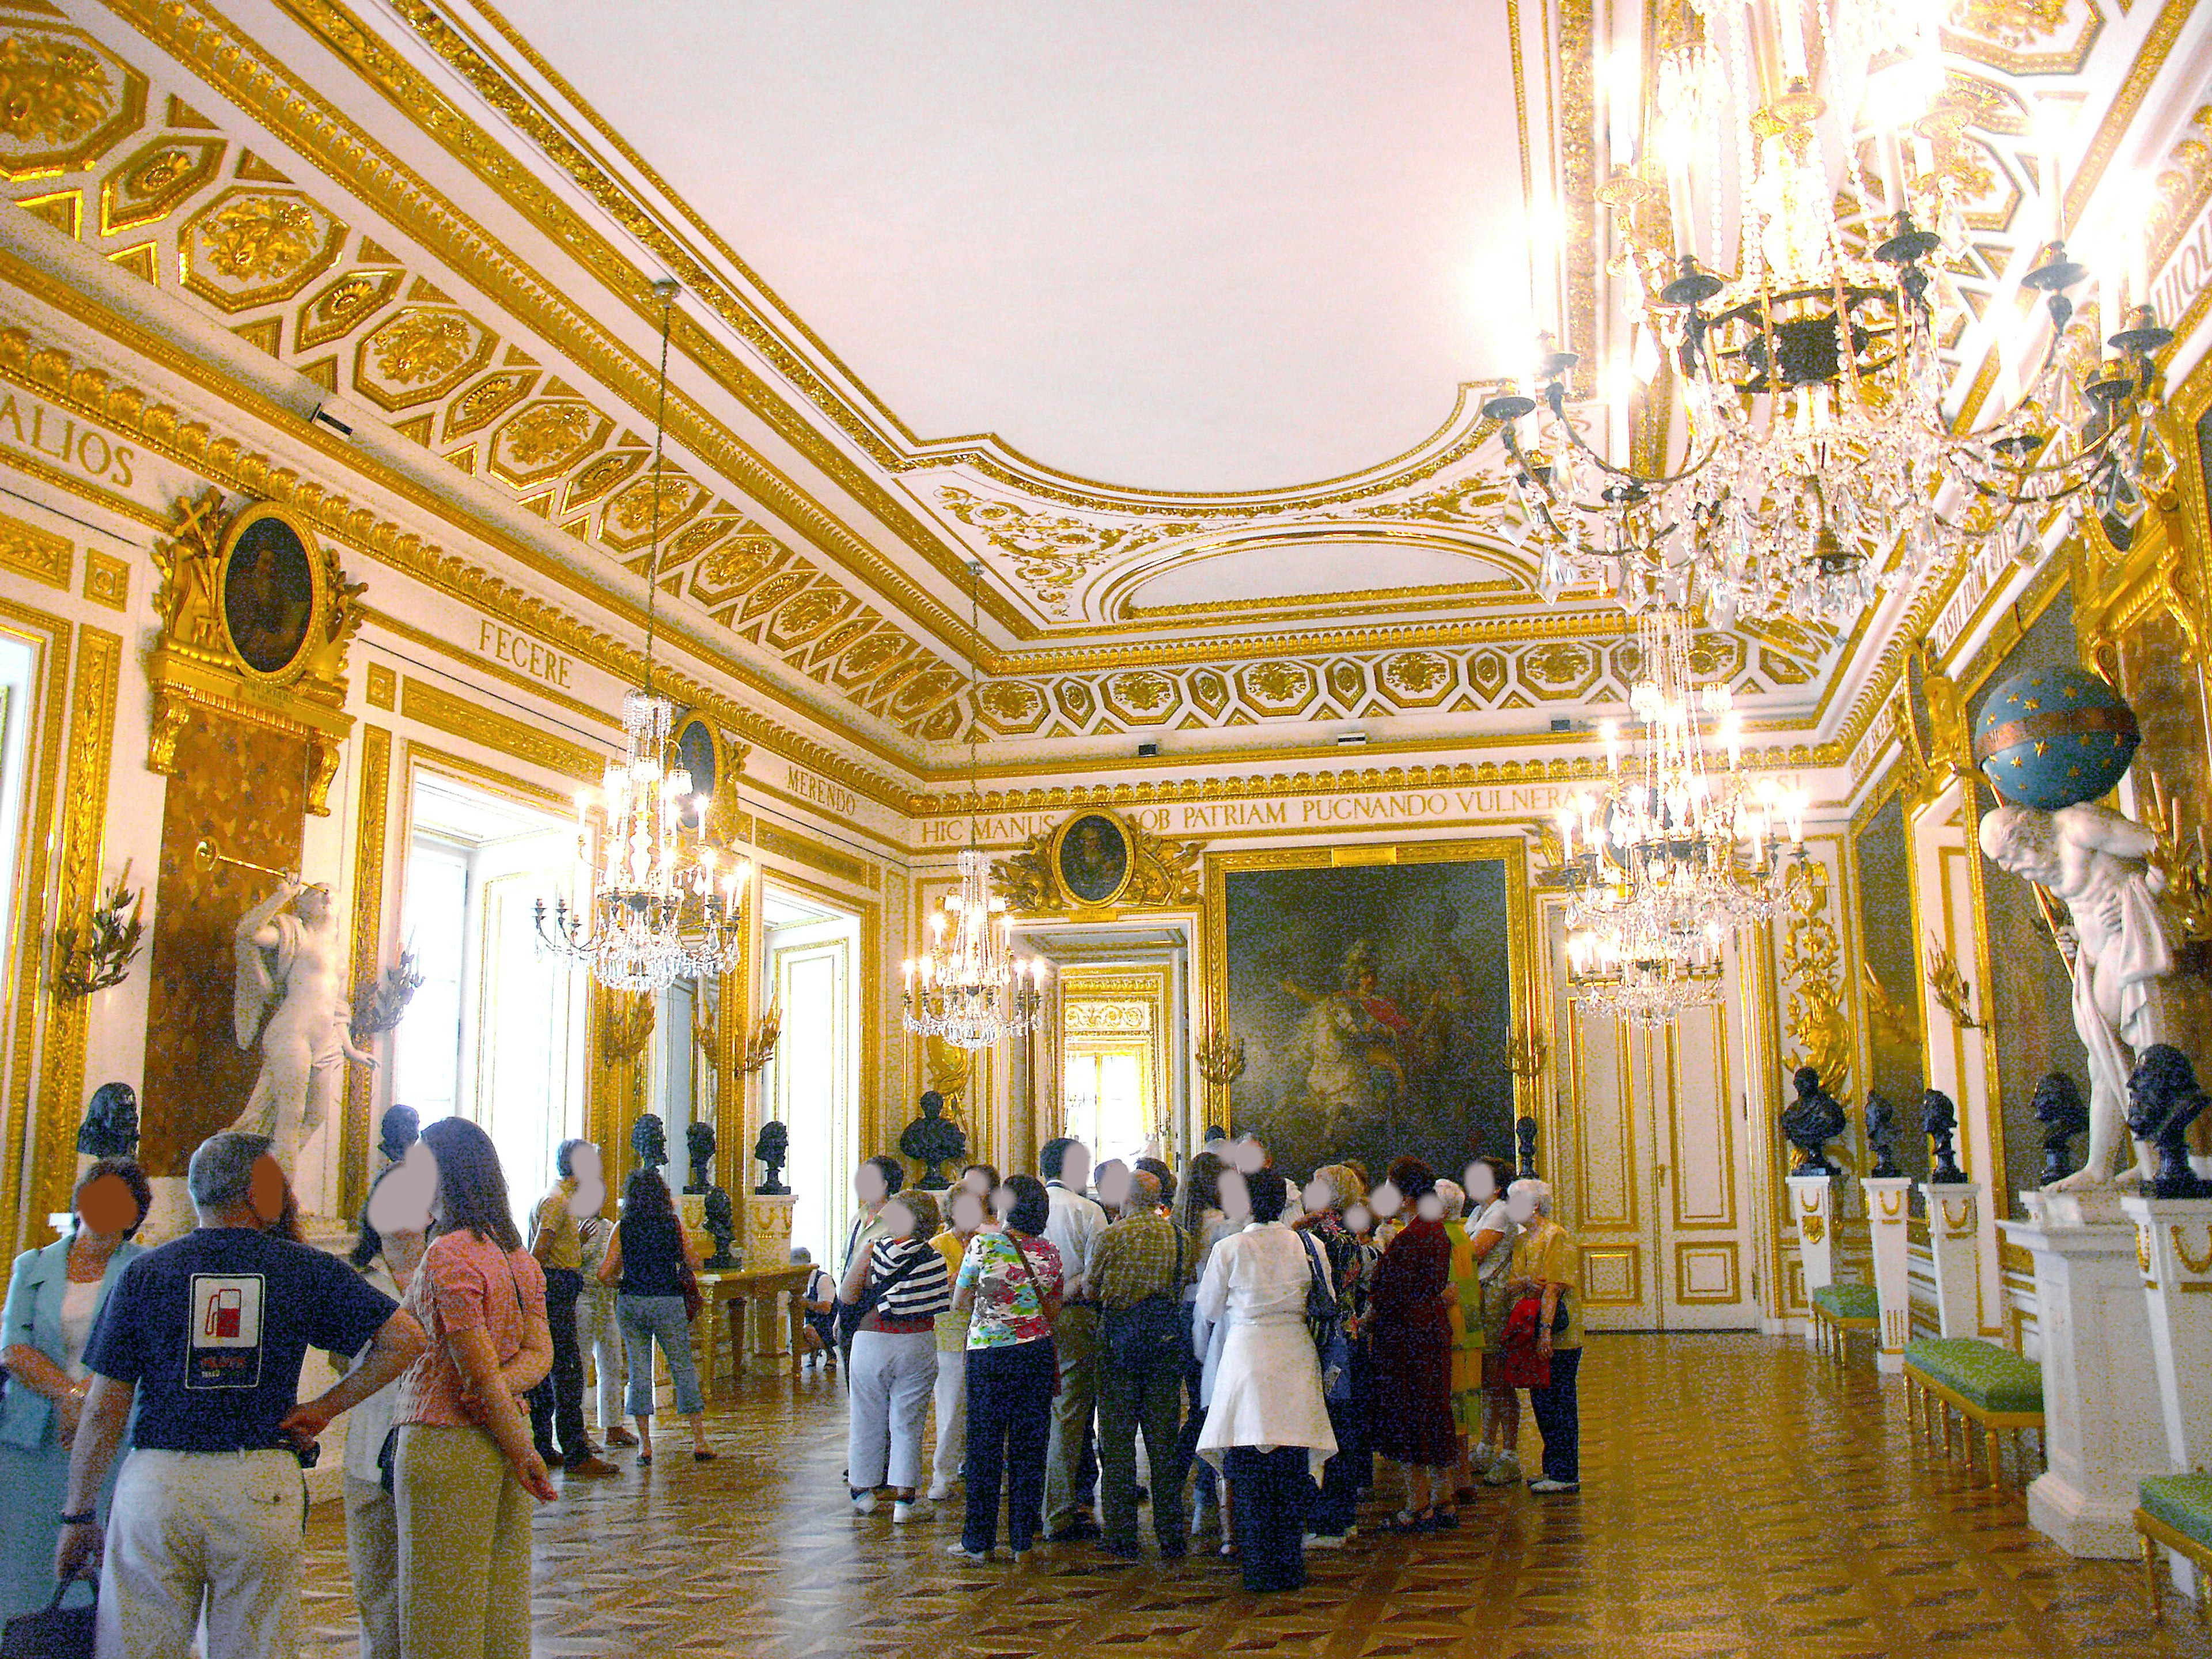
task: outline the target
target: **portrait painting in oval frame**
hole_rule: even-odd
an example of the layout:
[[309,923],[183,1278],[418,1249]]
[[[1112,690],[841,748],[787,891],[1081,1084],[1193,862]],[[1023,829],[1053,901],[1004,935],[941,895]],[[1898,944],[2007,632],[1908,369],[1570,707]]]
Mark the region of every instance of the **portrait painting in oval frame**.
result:
[[225,531],[220,558],[220,606],[226,643],[237,663],[253,678],[273,684],[288,684],[302,673],[331,601],[325,562],[306,525],[277,503],[261,502],[241,512]]
[[1109,809],[1093,808],[1073,814],[1055,831],[1049,850],[1051,868],[1060,887],[1075,907],[1102,909],[1114,906],[1126,892],[1135,870],[1135,840],[1126,821]]

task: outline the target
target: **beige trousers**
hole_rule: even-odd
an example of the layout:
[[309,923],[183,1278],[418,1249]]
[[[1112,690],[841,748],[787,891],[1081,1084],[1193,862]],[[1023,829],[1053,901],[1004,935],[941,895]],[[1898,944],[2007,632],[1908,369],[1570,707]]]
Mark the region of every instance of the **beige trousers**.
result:
[[396,1499],[378,1483],[347,1474],[343,1480],[348,1561],[361,1616],[360,1659],[401,1659]]
[[530,1596],[532,1502],[492,1438],[477,1429],[408,1425],[400,1429],[395,1460],[401,1655],[406,1659],[529,1659],[532,1641]]
[[136,1449],[128,1455],[118,1476],[100,1570],[96,1651],[100,1659],[189,1659],[205,1611],[205,1659],[293,1659],[302,1635],[298,1593],[305,1498],[299,1464],[289,1452],[198,1453]]

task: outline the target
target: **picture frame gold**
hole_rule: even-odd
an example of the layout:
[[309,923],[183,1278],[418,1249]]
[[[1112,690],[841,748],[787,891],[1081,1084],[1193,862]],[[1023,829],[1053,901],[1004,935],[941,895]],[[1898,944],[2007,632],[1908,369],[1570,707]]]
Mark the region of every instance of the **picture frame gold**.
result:
[[[1069,816],[1053,832],[1048,846],[1048,867],[1071,908],[1079,912],[1113,909],[1127,891],[1137,868],[1138,831],[1121,813],[1104,806],[1091,806]],[[1111,864],[1094,870],[1070,870],[1071,842],[1075,846],[1074,856],[1088,864],[1093,860],[1110,856]],[[1115,836],[1110,854],[1085,849],[1097,847],[1101,824]],[[1083,835],[1084,826],[1094,826],[1090,838]]]
[[[301,678],[309,666],[316,641],[328,632],[332,595],[330,568],[307,520],[278,502],[263,501],[242,509],[226,526],[218,548],[214,599],[222,641],[237,670],[258,684],[288,686]],[[242,639],[241,623],[255,630]]]

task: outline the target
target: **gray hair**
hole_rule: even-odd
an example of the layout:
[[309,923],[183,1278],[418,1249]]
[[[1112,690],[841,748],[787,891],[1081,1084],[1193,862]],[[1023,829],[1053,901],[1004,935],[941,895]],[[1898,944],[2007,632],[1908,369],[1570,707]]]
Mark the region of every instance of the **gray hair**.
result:
[[1541,1178],[1526,1177],[1513,1182],[1507,1196],[1526,1190],[1533,1199],[1538,1214],[1548,1217],[1553,1213],[1553,1195],[1551,1185]]
[[1132,1174],[1127,1208],[1133,1210],[1158,1209],[1161,1203],[1161,1187],[1158,1176],[1150,1171],[1139,1170]]
[[272,1143],[268,1136],[227,1132],[210,1137],[195,1150],[188,1166],[187,1184],[191,1200],[202,1210],[217,1212],[249,1201],[252,1173],[259,1158],[270,1152]]

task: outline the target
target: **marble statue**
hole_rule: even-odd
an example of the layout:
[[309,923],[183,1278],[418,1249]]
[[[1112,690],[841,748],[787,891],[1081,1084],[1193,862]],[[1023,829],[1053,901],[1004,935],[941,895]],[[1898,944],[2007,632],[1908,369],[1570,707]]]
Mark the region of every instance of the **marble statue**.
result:
[[388,1162],[398,1162],[404,1158],[409,1148],[420,1139],[420,1115],[415,1108],[403,1104],[395,1104],[386,1110],[380,1121],[379,1153]]
[[711,1166],[717,1147],[716,1133],[711,1124],[695,1121],[686,1127],[687,1158],[691,1178],[684,1189],[687,1195],[704,1194],[714,1189]]
[[926,1188],[941,1188],[950,1185],[954,1176],[944,1171],[943,1166],[965,1158],[968,1138],[957,1124],[944,1118],[944,1099],[939,1091],[929,1090],[920,1097],[921,1115],[904,1127],[899,1145],[901,1152],[923,1164],[920,1184]]
[[1836,1166],[1826,1160],[1826,1145],[1843,1133],[1848,1121],[1842,1107],[1823,1087],[1816,1067],[1801,1066],[1793,1075],[1797,1098],[1782,1113],[1780,1122],[1786,1137],[1802,1155],[1793,1174],[1820,1176],[1837,1174]]
[[738,1265],[731,1251],[735,1231],[732,1200],[726,1191],[717,1186],[707,1190],[704,1206],[704,1224],[716,1248],[702,1264],[708,1269],[729,1269]]
[[1981,849],[1998,867],[2040,884],[2064,902],[2072,923],[2057,936],[2072,974],[2074,1023],[2087,1052],[2090,1075],[2088,1152],[2081,1169],[2058,1184],[2077,1188],[2150,1177],[2154,1149],[2139,1140],[2136,1170],[2124,1173],[2129,1078],[2135,1059],[2161,1042],[2189,1047],[2191,1012],[2176,968],[2181,931],[2162,901],[2163,877],[2147,862],[2156,844],[2151,831],[2104,806],[2087,803],[2050,812],[2016,805],[2000,805],[1982,820]]
[[134,1157],[140,1136],[138,1103],[134,1089],[128,1083],[115,1081],[103,1085],[92,1095],[76,1139],[76,1152],[96,1158]]
[[2077,1083],[2069,1073],[2055,1070],[2046,1074],[2036,1086],[2031,1105],[2038,1121],[2045,1126],[2043,1168],[2040,1184],[2048,1187],[2063,1181],[2071,1170],[2070,1142],[2090,1126],[2090,1114]]
[[1871,1179],[1899,1178],[1903,1173],[1895,1158],[1898,1131],[1895,1107],[1880,1092],[1869,1091],[1864,1107],[1864,1127],[1869,1149],[1875,1161],[1869,1173]]
[[1956,1107],[1950,1096],[1931,1088],[1923,1095],[1923,1129],[1932,1143],[1929,1184],[1966,1184],[1969,1178],[1956,1162],[1954,1140],[1958,1126]]
[[660,1169],[668,1162],[668,1150],[665,1126],[658,1114],[644,1113],[633,1121],[630,1142],[637,1166],[642,1168]]
[[246,911],[234,931],[236,975],[234,1004],[234,1035],[242,1051],[261,1043],[261,1066],[245,1107],[230,1129],[267,1135],[280,1164],[289,1170],[301,1146],[330,1116],[343,1089],[345,1063],[377,1064],[353,1042],[343,978],[347,967],[344,941],[337,934],[330,888],[286,877],[272,895]]
[[2212,1182],[2197,1176],[2190,1166],[2187,1133],[2191,1123],[2204,1111],[2207,1103],[2187,1057],[2173,1046],[2161,1043],[2148,1047],[2130,1079],[2129,1127],[2140,1144],[2155,1144],[2159,1155],[2158,1167],[2148,1181],[2152,1196],[2165,1199],[2195,1199],[2212,1195]]
[[780,1121],[770,1120],[763,1124],[757,1135],[752,1157],[765,1166],[763,1176],[754,1190],[760,1195],[787,1195],[791,1188],[781,1180],[781,1170],[788,1160],[788,1128]]

